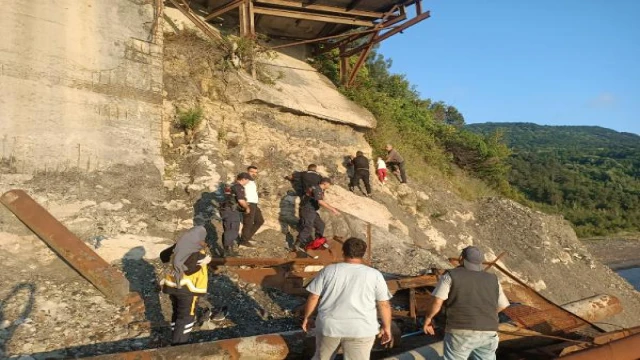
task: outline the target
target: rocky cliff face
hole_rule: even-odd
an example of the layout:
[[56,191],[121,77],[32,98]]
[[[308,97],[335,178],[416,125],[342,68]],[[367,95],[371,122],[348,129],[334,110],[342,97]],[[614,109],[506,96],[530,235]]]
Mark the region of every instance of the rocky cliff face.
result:
[[[287,86],[261,84],[229,67],[224,54],[193,34],[164,37],[164,173],[160,179],[156,167],[149,163],[136,166],[116,165],[98,172],[44,172],[33,175],[0,171],[0,192],[22,187],[103,257],[123,269],[135,289],[144,295],[148,319],[160,325],[171,313],[166,299],[157,295],[152,282],[158,267],[157,254],[193,223],[207,223],[210,244],[219,243],[220,228],[217,209],[221,187],[250,164],[259,167],[258,187],[266,224],[256,237],[258,248],[240,250],[245,257],[287,255],[287,244],[296,234],[296,197],[284,176],[315,162],[336,183],[327,193],[327,200],[341,211],[337,217],[320,211],[327,224],[326,236],[365,236],[367,224],[372,225],[373,265],[384,272],[407,275],[417,274],[431,267],[448,267],[447,257],[455,257],[467,244],[483,247],[488,261],[504,251],[508,253],[498,262],[552,300],[561,304],[604,292],[621,298],[625,313],[607,321],[619,326],[637,325],[640,306],[638,293],[589,254],[564,219],[537,212],[507,200],[492,197],[472,201],[461,198],[443,180],[439,186],[411,182],[402,186],[394,178],[384,187],[372,176],[374,192],[372,199],[347,191],[348,173],[344,158],[360,150],[370,157],[372,152],[361,130],[373,124],[367,111],[349,103],[326,81],[311,81],[311,76],[299,84],[304,93],[315,95],[285,102],[274,93],[290,91],[299,70],[286,65],[297,62],[283,54],[265,70],[278,75]],[[155,341],[163,332],[131,328],[120,321],[125,311],[105,302],[96,291],[55,256],[4,208],[0,208],[0,254],[8,254],[0,267],[7,276],[0,277],[0,298],[3,323],[0,332],[0,351],[10,355],[31,354],[38,358],[73,356],[156,346]],[[213,276],[210,282],[214,304],[235,304],[230,320],[218,329],[197,333],[200,339],[224,338],[295,329],[298,325],[290,312],[302,300],[274,291],[244,284],[232,276]],[[175,124],[176,112],[200,106],[205,119],[193,133],[186,133]],[[324,115],[304,101],[315,103],[315,99],[324,99]],[[341,105],[333,108],[325,99],[339,99]],[[89,303],[100,311],[86,312]]]

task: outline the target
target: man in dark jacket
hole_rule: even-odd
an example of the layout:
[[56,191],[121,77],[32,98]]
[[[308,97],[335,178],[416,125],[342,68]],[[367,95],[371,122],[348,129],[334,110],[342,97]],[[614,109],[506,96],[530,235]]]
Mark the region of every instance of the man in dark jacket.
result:
[[242,221],[242,213],[249,214],[251,210],[246,198],[244,187],[252,178],[248,173],[244,172],[237,175],[236,180],[231,186],[225,189],[225,198],[221,206],[220,213],[223,224],[223,236],[224,256],[235,256],[234,245],[239,235],[240,225]]
[[353,164],[354,168],[354,175],[351,180],[349,188],[352,193],[355,187],[358,186],[361,179],[364,183],[368,198],[371,197],[370,173],[369,172],[369,159],[364,156],[362,151],[356,151],[356,157],[351,159],[351,163]]
[[404,163],[404,158],[394,149],[392,145],[388,144],[386,146],[387,154],[386,163],[392,170],[396,175],[400,174],[401,183],[405,183],[407,182]]
[[294,189],[299,197],[303,197],[307,189],[320,183],[322,176],[317,171],[317,164],[309,164],[307,171],[296,171],[290,175],[284,177],[291,182]]
[[[299,232],[296,243],[303,247],[311,240],[323,237],[325,224],[317,212],[322,206],[336,215],[340,213],[324,200],[324,191],[331,186],[331,180],[328,178],[322,178],[319,185],[315,185],[307,189],[300,203],[298,228]],[[315,238],[311,238],[312,234],[315,234]]]
[[469,246],[463,250],[460,258],[461,266],[446,272],[440,279],[432,294],[433,296],[428,308],[423,331],[434,336],[435,331],[432,322],[433,317],[438,313],[444,304],[446,311],[446,324],[444,342],[444,360],[466,360],[470,355],[473,359],[486,360],[496,360],[495,352],[498,347],[498,313],[508,307],[509,303],[495,274],[485,272],[483,264],[484,256],[481,250],[474,246]]

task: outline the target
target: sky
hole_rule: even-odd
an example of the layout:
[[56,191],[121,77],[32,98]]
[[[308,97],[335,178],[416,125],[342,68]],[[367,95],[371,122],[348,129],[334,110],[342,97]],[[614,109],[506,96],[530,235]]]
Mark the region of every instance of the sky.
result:
[[382,42],[378,51],[392,60],[391,72],[405,74],[410,82],[416,86],[422,97],[454,105],[464,116],[467,123],[492,122],[529,122],[547,125],[595,125],[640,135],[640,0],[423,0],[423,9],[431,11],[431,17]]

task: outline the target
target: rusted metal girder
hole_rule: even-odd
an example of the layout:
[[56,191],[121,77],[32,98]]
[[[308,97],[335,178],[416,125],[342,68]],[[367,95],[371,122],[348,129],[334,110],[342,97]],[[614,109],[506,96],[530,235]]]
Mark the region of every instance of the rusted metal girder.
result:
[[207,23],[202,20],[196,15],[192,12],[188,4],[183,1],[185,0],[168,0],[179,10],[197,27],[204,33],[209,37],[214,40],[221,40],[222,38],[220,35],[212,30]]
[[26,193],[21,190],[11,190],[0,196],[0,201],[47,244],[74,269],[90,282],[109,299],[118,305],[127,306],[138,302],[139,296],[129,292],[129,282],[120,271],[110,265],[63,225]]
[[556,359],[569,360],[636,360],[640,358],[640,334],[636,334],[595,347],[575,352],[565,356],[559,357]]
[[293,357],[295,347],[300,347],[305,336],[305,332],[299,331],[261,335],[257,336],[198,343],[122,353],[103,355],[87,358],[97,360],[165,360],[170,359],[174,360],[189,359],[246,359],[277,360]]
[[623,309],[619,299],[614,296],[606,295],[595,295],[595,296],[569,303],[561,306],[566,310],[590,322],[596,322],[602,320],[620,313]]

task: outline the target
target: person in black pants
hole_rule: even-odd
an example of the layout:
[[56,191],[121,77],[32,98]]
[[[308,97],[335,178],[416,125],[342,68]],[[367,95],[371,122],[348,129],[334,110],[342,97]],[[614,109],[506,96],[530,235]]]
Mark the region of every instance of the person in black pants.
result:
[[240,229],[240,224],[242,220],[242,213],[248,214],[252,211],[246,199],[244,187],[252,178],[248,173],[244,172],[238,175],[234,184],[225,189],[225,198],[221,206],[220,213],[223,225],[223,238],[224,256],[236,256],[234,249],[235,243],[238,238]]
[[313,233],[316,239],[324,236],[325,223],[317,212],[321,206],[324,207],[336,215],[340,213],[336,209],[327,203],[324,199],[324,191],[331,186],[331,180],[328,178],[322,178],[319,185],[315,185],[306,190],[301,202],[299,211],[298,236],[295,242],[303,247],[310,241],[315,239],[311,237]]
[[351,163],[353,164],[354,168],[354,175],[349,186],[349,190],[353,192],[355,187],[358,186],[361,179],[364,183],[368,198],[371,197],[372,192],[370,182],[369,159],[364,156],[362,151],[357,151],[356,157],[351,159]]
[[198,298],[207,294],[208,274],[207,265],[212,260],[205,243],[206,229],[202,226],[196,226],[179,238],[175,245],[163,251],[160,255],[162,261],[170,264],[161,281],[162,291],[170,296],[172,307],[172,318],[171,322],[172,332],[172,345],[178,345],[187,343],[196,322],[196,306],[198,302]]
[[247,173],[251,176],[252,180],[250,180],[244,186],[246,198],[250,208],[250,211],[244,214],[242,223],[243,223],[241,238],[240,237],[239,246],[250,247],[254,247],[253,243],[250,241],[257,231],[264,223],[264,219],[261,210],[258,205],[259,199],[257,188],[256,180],[258,173],[257,167],[252,165],[247,168]]
[[386,145],[387,154],[386,163],[392,170],[395,175],[399,177],[401,183],[406,183],[407,179],[405,169],[404,158],[396,151],[390,143]]

